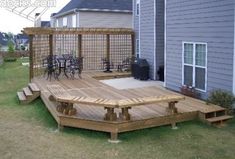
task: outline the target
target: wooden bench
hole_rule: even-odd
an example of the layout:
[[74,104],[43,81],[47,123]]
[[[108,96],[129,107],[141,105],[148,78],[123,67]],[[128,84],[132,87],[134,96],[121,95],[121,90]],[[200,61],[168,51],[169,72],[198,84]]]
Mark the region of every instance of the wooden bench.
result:
[[125,120],[129,120],[131,119],[131,115],[129,114],[129,110],[133,107],[160,103],[167,102],[168,106],[167,111],[169,115],[172,115],[177,113],[177,109],[175,106],[178,101],[186,99],[182,96],[177,95],[159,96],[155,96],[139,98],[135,98],[118,100],[104,99],[100,98],[82,97],[73,96],[68,93],[64,88],[59,85],[48,85],[47,87],[48,89],[51,93],[50,100],[52,100],[56,101],[60,103],[57,107],[57,111],[61,112],[64,114],[69,115],[73,115],[77,112],[75,108],[73,108],[73,104],[82,104],[96,106],[103,107],[108,111],[105,115],[104,119],[108,121],[116,121],[117,119],[117,115],[113,109],[118,108],[122,110],[120,114],[119,115],[120,119]]

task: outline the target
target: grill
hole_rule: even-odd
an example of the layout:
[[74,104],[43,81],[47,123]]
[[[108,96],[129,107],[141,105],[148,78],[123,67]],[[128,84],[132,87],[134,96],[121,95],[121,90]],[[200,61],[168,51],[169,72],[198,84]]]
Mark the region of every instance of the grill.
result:
[[132,65],[132,75],[135,79],[144,80],[148,80],[149,78],[149,65],[146,59],[137,59]]

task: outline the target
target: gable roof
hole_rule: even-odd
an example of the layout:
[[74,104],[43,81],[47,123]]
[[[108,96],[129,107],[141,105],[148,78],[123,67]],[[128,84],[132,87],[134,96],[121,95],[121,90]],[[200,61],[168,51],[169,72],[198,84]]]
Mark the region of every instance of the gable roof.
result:
[[125,12],[129,13],[132,12],[132,0],[71,0],[67,5],[58,12],[55,16],[61,16],[65,14],[70,14],[68,13],[75,11],[73,10],[82,11],[97,11],[116,12]]
[[16,37],[18,39],[23,39],[28,40],[30,38],[25,34],[17,34]]

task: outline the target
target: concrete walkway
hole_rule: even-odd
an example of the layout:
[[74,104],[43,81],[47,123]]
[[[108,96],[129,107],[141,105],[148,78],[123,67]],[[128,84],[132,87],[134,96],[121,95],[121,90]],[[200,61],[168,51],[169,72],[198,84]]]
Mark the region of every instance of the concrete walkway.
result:
[[121,78],[119,79],[103,80],[101,80],[101,82],[108,85],[120,90],[126,89],[130,89],[146,87],[154,86],[159,87],[163,87],[163,82],[157,81],[147,80],[149,81],[143,81],[137,80],[133,78]]

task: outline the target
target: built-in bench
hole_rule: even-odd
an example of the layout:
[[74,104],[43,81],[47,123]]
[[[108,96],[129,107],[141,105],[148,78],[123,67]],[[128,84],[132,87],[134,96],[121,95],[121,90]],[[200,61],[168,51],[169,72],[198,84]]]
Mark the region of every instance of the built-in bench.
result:
[[64,88],[59,85],[48,85],[47,87],[49,91],[51,94],[50,99],[59,103],[57,107],[57,111],[62,113],[66,115],[74,115],[76,114],[76,110],[73,106],[73,104],[82,104],[96,106],[104,107],[107,111],[105,115],[104,119],[108,121],[116,121],[117,119],[117,115],[114,110],[118,108],[122,110],[119,116],[120,119],[125,120],[129,120],[131,119],[131,115],[129,114],[129,110],[133,107],[147,105],[167,102],[168,104],[167,112],[170,116],[177,113],[177,109],[175,106],[180,100],[184,100],[185,99],[183,96],[175,95],[159,96],[155,96],[139,98],[124,99],[120,100],[106,99],[101,98],[83,97],[74,96],[69,94]]

